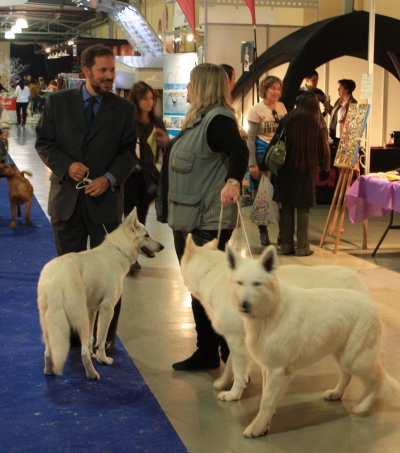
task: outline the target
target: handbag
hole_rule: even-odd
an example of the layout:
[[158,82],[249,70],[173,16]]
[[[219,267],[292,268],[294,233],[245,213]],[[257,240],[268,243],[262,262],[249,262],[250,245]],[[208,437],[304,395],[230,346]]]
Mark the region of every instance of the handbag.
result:
[[284,128],[283,128],[276,143],[274,145],[270,146],[267,152],[265,159],[265,167],[273,173],[277,173],[283,166],[285,162],[286,152],[286,144],[282,137],[284,132]]
[[271,223],[279,223],[279,209],[277,203],[272,199],[273,195],[273,187],[268,177],[263,175],[260,181],[259,186],[253,205],[252,211],[250,217],[252,222],[258,225],[267,225]]

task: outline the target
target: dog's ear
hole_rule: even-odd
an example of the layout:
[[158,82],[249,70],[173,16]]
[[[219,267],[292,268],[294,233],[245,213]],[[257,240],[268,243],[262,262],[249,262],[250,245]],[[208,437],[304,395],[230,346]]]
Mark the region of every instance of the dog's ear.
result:
[[227,256],[228,266],[231,270],[235,270],[237,268],[238,262],[241,258],[241,257],[236,251],[236,250],[227,244],[225,250]]
[[216,239],[214,239],[203,245],[203,248],[211,250],[217,250],[218,248],[218,240]]
[[187,236],[185,246],[185,252],[190,253],[192,253],[195,249],[196,246],[193,240],[192,234],[190,232]]
[[276,271],[278,267],[278,261],[276,249],[273,245],[269,245],[271,246],[266,247],[259,260],[260,263],[265,270],[269,273]]
[[130,226],[134,228],[137,228],[139,223],[137,216],[137,210],[135,206],[134,208],[131,212],[126,219],[126,221],[129,225]]

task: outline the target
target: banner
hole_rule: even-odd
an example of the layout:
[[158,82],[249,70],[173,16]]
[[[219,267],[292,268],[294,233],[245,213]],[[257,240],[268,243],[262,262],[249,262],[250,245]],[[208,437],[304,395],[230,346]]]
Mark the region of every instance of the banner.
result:
[[256,23],[255,14],[255,1],[253,0],[245,0],[245,1],[247,5],[250,10],[252,18],[252,23],[255,27]]
[[[192,29],[192,32],[194,36],[195,39],[196,37],[196,30],[195,9],[195,0],[177,0],[178,3],[183,12],[187,19]],[[250,0],[253,1],[254,3],[254,0]]]

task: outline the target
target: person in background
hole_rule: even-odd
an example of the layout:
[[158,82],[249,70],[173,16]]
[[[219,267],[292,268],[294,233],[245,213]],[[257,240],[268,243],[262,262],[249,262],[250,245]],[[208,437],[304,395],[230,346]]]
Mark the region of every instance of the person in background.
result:
[[[237,207],[236,203],[240,196],[240,184],[247,169],[248,157],[248,150],[239,132],[234,110],[230,103],[231,98],[226,73],[221,67],[208,63],[204,63],[196,66],[191,72],[188,87],[188,101],[191,105],[186,115],[182,130],[169,144],[164,153],[156,206],[158,220],[169,225],[173,231],[175,249],[179,262],[184,252],[187,233],[192,233],[193,240],[199,246],[217,238],[221,208],[221,203],[224,207],[218,248],[223,251],[236,225],[237,217]],[[184,371],[219,368],[220,364],[219,346],[222,360],[226,362],[229,355],[229,350],[224,338],[216,334],[200,301],[192,296],[192,308],[197,334],[197,349],[192,356],[187,359],[172,365],[175,370]]]
[[57,83],[55,80],[51,80],[49,83],[48,88],[49,89],[57,91],[58,90]]
[[327,114],[325,105],[328,100],[324,92],[317,87],[319,79],[319,73],[315,70],[313,70],[307,74],[305,78],[306,83],[299,91],[297,98],[305,92],[312,92],[316,97],[320,103],[324,105],[325,108],[322,114],[325,116]]
[[220,66],[227,74],[229,82],[228,83],[230,92],[232,92],[235,87],[236,83],[236,75],[235,71],[233,67],[227,64],[221,64]]
[[[28,86],[28,81],[21,80],[18,84],[14,93],[13,96],[17,98],[16,101],[16,111],[18,127],[24,127],[26,123],[27,115],[27,109],[30,97],[30,90]],[[21,110],[22,112],[22,122],[21,119]]]
[[[286,144],[286,156],[284,166],[280,169],[274,188],[273,200],[281,204],[280,217],[280,228],[282,240],[281,249],[284,255],[308,256],[314,253],[310,248],[308,233],[309,221],[309,208],[316,206],[316,192],[315,179],[318,166],[325,171],[329,169],[330,157],[327,128],[316,98],[313,93],[305,93],[299,97],[297,107],[281,120],[277,131],[271,142],[271,146],[276,142],[283,127]],[[297,211],[297,246],[294,240],[295,226],[295,211]]]
[[38,113],[38,111],[41,107],[41,105],[40,90],[38,83],[36,79],[33,79],[29,85],[30,93],[30,99],[32,103],[32,114]]
[[5,163],[8,153],[8,144],[9,132],[11,125],[10,119],[7,110],[3,107],[0,106],[0,139],[3,143],[0,143],[0,163]]
[[[166,129],[163,120],[155,114],[155,94],[153,88],[149,85],[142,81],[133,85],[129,93],[128,98],[137,108],[139,134],[139,152],[137,156],[139,160],[139,165],[126,181],[124,187],[124,213],[126,217],[136,206],[139,221],[145,225],[148,211],[150,204],[156,197],[159,172],[155,164],[158,161],[161,154],[161,149],[158,145],[156,140],[155,133],[157,129],[161,129],[166,133]],[[131,265],[130,272],[141,269],[141,265],[137,262]]]
[[39,81],[38,85],[40,90],[42,91],[46,90],[47,86],[43,77],[39,77],[38,80]]
[[[86,48],[82,54],[82,65],[86,80],[80,88],[62,90],[48,97],[44,111],[36,129],[37,138],[35,146],[40,158],[51,171],[48,209],[58,255],[86,250],[88,245],[93,248],[101,244],[106,233],[115,230],[122,221],[124,198],[123,184],[133,170],[136,161],[135,154],[136,139],[138,134],[136,108],[133,104],[111,92],[115,77],[115,59],[112,50],[108,47],[99,44]],[[119,300],[114,309],[114,314],[109,327],[106,343],[106,351],[113,349],[115,340],[121,303]],[[81,184],[87,177],[92,181]]]
[[[247,145],[249,149],[250,156],[249,160],[250,180],[250,190],[256,190],[262,174],[259,169],[259,164],[278,126],[280,119],[288,113],[283,103],[279,102],[282,91],[282,81],[278,77],[272,76],[268,76],[261,81],[259,88],[259,94],[262,99],[262,101],[251,108],[248,115],[248,136]],[[260,242],[262,246],[268,246],[270,242],[267,226],[261,225],[259,227]]]
[[1,83],[1,75],[0,78],[0,92],[8,92],[8,91],[5,86]]
[[338,81],[339,85],[338,89],[339,97],[333,107],[327,102],[325,104],[327,112],[330,114],[331,118],[329,129],[329,136],[332,140],[334,145],[338,146],[350,104],[357,103],[352,94],[356,87],[355,81],[348,79],[342,79]]

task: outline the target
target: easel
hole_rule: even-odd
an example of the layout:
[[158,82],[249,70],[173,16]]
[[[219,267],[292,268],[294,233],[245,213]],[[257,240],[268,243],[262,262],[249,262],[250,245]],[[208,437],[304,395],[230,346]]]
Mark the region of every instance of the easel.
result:
[[[322,249],[328,229],[330,229],[329,233],[332,237],[336,231],[337,235],[334,250],[335,255],[337,252],[341,235],[344,232],[343,227],[347,204],[345,197],[346,192],[350,188],[354,173],[356,173],[358,177],[360,173],[359,165],[360,161],[360,157],[358,156],[355,166],[352,168],[340,168],[340,172],[338,182],[334,194],[319,247]],[[365,221],[362,221],[363,249],[367,249],[367,237]],[[339,225],[335,226],[339,218]]]
[[[335,159],[334,165],[340,168],[340,174],[326,222],[322,237],[319,245],[322,249],[328,229],[332,237],[336,231],[337,235],[333,254],[337,253],[341,235],[343,232],[343,225],[347,204],[345,194],[350,187],[354,172],[359,176],[360,172],[360,154],[359,156],[360,142],[366,126],[366,122],[370,109],[370,105],[366,104],[350,104],[347,113]],[[367,243],[366,222],[362,220],[363,249],[367,249]],[[339,226],[336,225],[339,216]]]

